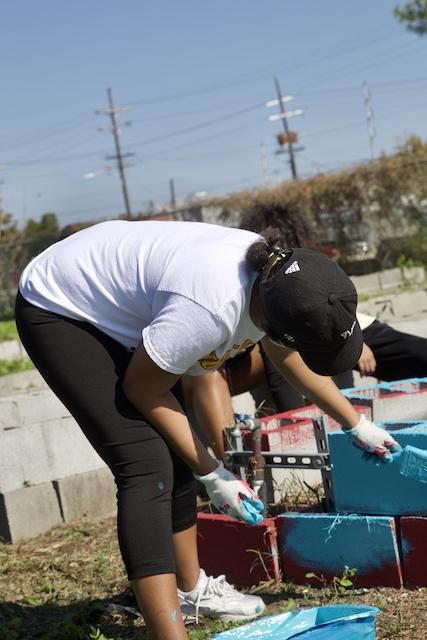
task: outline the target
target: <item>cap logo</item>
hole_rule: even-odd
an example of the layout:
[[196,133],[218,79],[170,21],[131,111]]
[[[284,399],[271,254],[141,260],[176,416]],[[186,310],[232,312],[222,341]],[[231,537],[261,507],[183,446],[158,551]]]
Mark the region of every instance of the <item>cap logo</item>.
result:
[[295,343],[295,339],[292,335],[285,333],[284,335],[283,333],[283,338],[289,342],[291,343]]
[[354,329],[356,325],[356,319],[351,326],[351,328],[347,330],[340,334],[344,339],[347,339],[352,336]]
[[299,266],[298,261],[295,261],[286,269],[285,274],[295,273],[294,272],[300,271],[300,267]]

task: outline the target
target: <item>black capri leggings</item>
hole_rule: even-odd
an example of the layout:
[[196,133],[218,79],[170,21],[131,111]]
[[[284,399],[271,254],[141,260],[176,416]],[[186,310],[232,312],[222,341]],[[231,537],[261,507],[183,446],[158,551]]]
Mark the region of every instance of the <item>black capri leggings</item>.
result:
[[69,319],[55,313],[45,311],[29,303],[18,293],[16,304],[16,323],[21,340],[30,357],[48,384],[76,420],[89,441],[111,470],[117,486],[118,514],[118,535],[121,553],[130,579],[156,574],[176,572],[172,532],[184,531],[196,523],[196,499],[195,482],[190,468],[170,450],[164,440],[127,399],[122,390],[122,381],[132,354],[116,341],[88,323]]

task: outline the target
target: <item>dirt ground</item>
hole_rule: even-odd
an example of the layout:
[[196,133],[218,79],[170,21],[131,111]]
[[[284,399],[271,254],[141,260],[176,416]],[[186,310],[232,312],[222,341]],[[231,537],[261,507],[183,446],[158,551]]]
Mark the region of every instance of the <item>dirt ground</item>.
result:
[[[114,517],[94,522],[80,521],[71,525],[58,527],[46,534],[19,545],[0,544],[0,640],[148,640],[142,620],[119,608],[129,602],[129,591],[117,546]],[[266,583],[252,590],[263,597],[268,605],[266,614],[271,614],[299,608],[336,603],[356,603],[377,606],[381,611],[377,625],[377,640],[427,640],[427,589],[399,590],[385,588],[365,589],[348,588],[344,593],[337,593],[332,583],[318,589],[291,585],[287,583],[273,584]],[[200,625],[188,626],[190,640],[205,640],[232,625],[203,620]]]

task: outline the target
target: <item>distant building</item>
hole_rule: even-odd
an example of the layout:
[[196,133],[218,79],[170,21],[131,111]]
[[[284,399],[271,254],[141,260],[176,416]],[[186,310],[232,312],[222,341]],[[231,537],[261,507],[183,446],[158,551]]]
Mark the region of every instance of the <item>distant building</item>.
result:
[[199,203],[201,204],[189,204],[178,209],[175,214],[175,218],[178,220],[203,222],[213,224],[217,224],[232,227],[238,227],[240,220],[240,212],[234,211],[225,215],[223,207],[219,206],[215,206]]

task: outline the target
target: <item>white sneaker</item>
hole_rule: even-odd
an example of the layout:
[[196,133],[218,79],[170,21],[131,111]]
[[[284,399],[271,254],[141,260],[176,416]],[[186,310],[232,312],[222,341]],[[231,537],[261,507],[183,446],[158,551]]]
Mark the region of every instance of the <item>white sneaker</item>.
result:
[[199,615],[205,617],[219,619],[226,622],[251,619],[260,615],[265,610],[265,604],[260,597],[240,593],[231,585],[227,582],[224,575],[215,578],[206,576],[204,570],[200,569],[199,579],[194,589],[190,592],[185,592],[178,590],[178,598],[183,616],[195,616],[197,624]]

